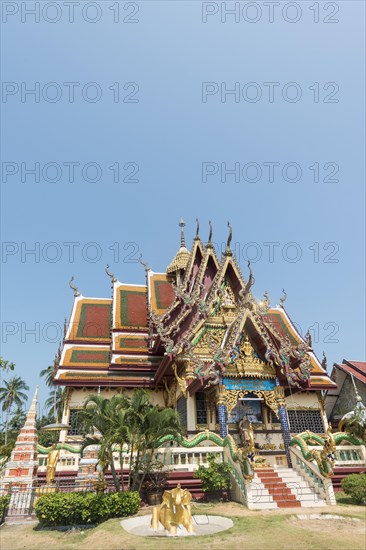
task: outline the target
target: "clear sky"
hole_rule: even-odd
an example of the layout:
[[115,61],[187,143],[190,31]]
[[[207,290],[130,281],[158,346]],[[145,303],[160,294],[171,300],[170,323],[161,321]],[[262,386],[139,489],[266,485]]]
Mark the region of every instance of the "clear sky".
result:
[[[179,217],[186,219],[188,243],[194,235],[196,217],[200,218],[202,239],[207,239],[209,218],[213,223],[215,243],[226,243],[228,219],[233,227],[233,248],[239,251],[240,266],[246,276],[246,258],[251,257],[256,281],[254,291],[259,298],[265,289],[276,305],[284,287],[288,295],[287,310],[303,334],[312,326],[314,348],[319,357],[324,349],[330,366],[344,358],[365,360],[364,277],[365,192],[364,155],[364,42],[365,4],[361,1],[315,2],[231,2],[225,3],[192,1],[80,2],[2,2],[2,241],[2,356],[16,363],[16,370],[34,390],[41,369],[52,363],[64,316],[69,317],[74,297],[68,283],[72,274],[83,296],[110,297],[110,281],[104,271],[107,262],[120,281],[144,283],[144,269],[136,261],[141,252],[154,271],[164,271],[179,245]],[[47,393],[41,381],[42,402]]]

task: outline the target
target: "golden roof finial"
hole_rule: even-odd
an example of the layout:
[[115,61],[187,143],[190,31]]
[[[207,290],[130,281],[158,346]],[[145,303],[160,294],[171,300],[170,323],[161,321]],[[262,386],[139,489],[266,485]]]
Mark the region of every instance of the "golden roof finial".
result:
[[199,240],[199,231],[200,227],[199,220],[200,219],[196,218],[196,231],[195,240]]
[[252,272],[250,260],[248,260],[248,265],[249,273],[250,273],[248,281],[246,285],[239,293],[240,299],[242,304],[247,305],[251,302],[250,290],[253,285],[255,281],[254,277]]
[[181,248],[186,248],[185,238],[184,229],[186,224],[182,217],[179,222],[179,226],[181,229]]
[[212,224],[210,219],[209,221],[209,235],[208,239],[207,244],[208,247],[212,247]]
[[283,295],[280,299],[279,302],[279,306],[282,307],[283,307],[283,303],[285,302],[287,298],[287,294],[283,288],[282,293],[283,291]]
[[321,365],[324,370],[327,371],[327,358],[324,351],[323,352],[323,358],[321,362]]
[[111,278],[111,282],[113,283],[117,282],[117,280],[114,275],[114,274],[109,271],[109,266],[110,268],[109,264],[107,264],[105,270],[106,274]]
[[229,228],[229,233],[227,241],[226,249],[225,254],[228,255],[232,255],[231,249],[232,233],[232,228],[230,223],[228,220],[227,224]]
[[69,284],[70,288],[74,291],[74,297],[76,297],[80,296],[80,293],[78,289],[75,285],[72,284],[74,280],[74,276],[72,276],[70,282],[69,280]]
[[181,245],[176,255],[172,261],[167,268],[166,273],[169,274],[182,270],[186,269],[190,258],[190,254],[186,246],[185,239],[184,231],[185,223],[182,217],[178,225],[181,229]]
[[145,262],[144,262],[142,257],[142,253],[141,253],[138,262],[139,260],[139,262],[144,268],[146,272],[151,271],[151,269],[149,265]]

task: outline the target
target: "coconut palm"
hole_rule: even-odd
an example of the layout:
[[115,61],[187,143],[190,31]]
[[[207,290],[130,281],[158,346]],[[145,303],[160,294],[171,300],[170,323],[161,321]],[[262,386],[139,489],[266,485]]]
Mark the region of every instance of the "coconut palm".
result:
[[[138,471],[139,465],[139,450],[141,446],[142,434],[141,429],[147,414],[152,406],[149,400],[149,396],[146,390],[139,388],[135,390],[135,391],[131,399],[129,408],[126,412],[126,423],[128,427],[128,439],[130,455],[129,464],[128,489],[130,489],[133,474]],[[134,465],[133,462],[133,454],[136,448],[137,450],[137,455]]]
[[58,368],[56,358],[55,359],[52,366],[51,364],[46,368],[41,370],[40,375],[40,376],[45,378],[46,386],[51,387],[54,381],[56,375],[57,369]]
[[127,430],[122,428],[126,425],[124,415],[121,413],[129,407],[129,399],[124,396],[115,395],[110,399],[106,399],[99,395],[92,395],[86,401],[84,410],[80,414],[81,419],[84,424],[85,428],[91,435],[86,437],[81,448],[81,453],[88,445],[99,445],[98,459],[101,464],[109,464],[111,469],[113,479],[116,491],[120,491],[120,482],[117,475],[114,463],[113,452],[114,445],[118,444],[120,449],[120,459],[121,463],[123,444],[127,435]]
[[15,367],[15,364],[6,360],[4,360],[0,355],[0,370],[3,370],[7,372],[11,370],[13,371]]
[[48,399],[45,402],[45,406],[49,414],[53,415],[55,422],[61,421],[63,411],[65,402],[66,392],[62,387],[57,387],[50,391]]
[[137,474],[143,464],[144,466],[142,475],[136,477],[134,481],[134,486],[137,487],[137,478],[139,477],[138,491],[140,491],[147,473],[154,457],[154,453],[158,447],[160,439],[167,435],[171,435],[175,438],[182,434],[182,429],[178,413],[172,409],[163,409],[156,406],[151,406],[150,410],[146,414],[143,422],[140,427],[141,436],[138,447]]
[[6,412],[5,442],[7,446],[7,439],[9,419],[10,412],[14,403],[20,409],[28,399],[28,397],[25,391],[29,391],[29,387],[21,377],[17,377],[13,376],[8,382],[4,380],[4,386],[0,387],[0,403],[2,403],[2,410]]

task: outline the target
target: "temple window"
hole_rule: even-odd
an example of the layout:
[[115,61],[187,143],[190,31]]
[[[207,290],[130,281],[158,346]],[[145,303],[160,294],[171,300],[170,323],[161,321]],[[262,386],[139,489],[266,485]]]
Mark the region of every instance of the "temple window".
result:
[[182,396],[177,401],[176,407],[179,415],[182,427],[185,428],[187,427],[187,402],[186,398]]
[[303,432],[307,430],[311,431],[315,433],[323,433],[325,432],[321,414],[320,410],[298,410],[295,409],[287,411],[288,415],[290,430],[291,433],[299,433]]
[[207,414],[205,398],[205,394],[202,392],[197,392],[196,395],[196,423],[199,425],[203,425],[207,424]]
[[70,409],[69,424],[70,428],[68,431],[68,435],[80,435],[82,434],[80,418],[79,417],[80,409]]

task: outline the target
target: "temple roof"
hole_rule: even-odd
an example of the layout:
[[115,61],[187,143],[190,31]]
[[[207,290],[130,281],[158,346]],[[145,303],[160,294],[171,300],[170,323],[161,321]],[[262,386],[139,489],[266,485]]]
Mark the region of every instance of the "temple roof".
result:
[[340,364],[334,363],[334,368],[337,368],[351,375],[356,379],[360,381],[361,383],[366,384],[366,362],[356,361],[352,361],[343,359],[343,363]]
[[[296,389],[328,389],[336,387],[312,349],[311,342],[299,334],[284,307],[285,295],[278,306],[271,308],[267,294],[261,302],[255,299],[251,290],[255,280],[248,262],[249,276],[245,279],[230,247],[232,236],[231,225],[225,252],[219,260],[211,243],[212,231],[211,224],[208,243],[204,245],[199,236],[199,223],[191,251],[186,248],[183,219],[181,223],[181,246],[165,273],[155,273],[145,265],[146,285],[121,283],[106,267],[106,272],[112,283],[112,298],[88,298],[81,295],[76,287],[69,282],[74,292],[74,303],[59,360],[55,383],[60,385],[151,386],[174,376],[175,362],[180,365],[192,363],[190,385],[195,376],[202,386],[216,384],[226,367],[228,375],[236,377],[245,376],[278,377],[281,384],[291,385]],[[198,343],[205,333],[205,353],[198,352]]]

